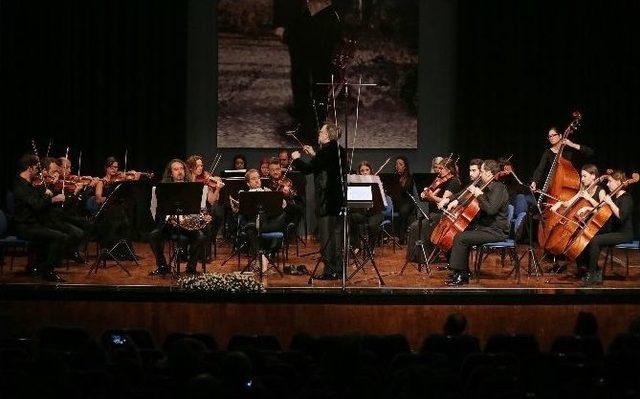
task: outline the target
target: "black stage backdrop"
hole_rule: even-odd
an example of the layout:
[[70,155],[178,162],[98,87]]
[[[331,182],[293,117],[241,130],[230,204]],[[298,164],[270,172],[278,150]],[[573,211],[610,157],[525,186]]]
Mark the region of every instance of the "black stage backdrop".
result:
[[167,159],[184,156],[185,140],[185,107],[187,3],[179,1],[136,0],[38,1],[2,0],[1,4],[1,66],[2,92],[5,98],[2,114],[2,198],[15,173],[15,161],[19,155],[30,150],[30,138],[36,139],[43,157],[49,138],[53,139],[52,155],[63,156],[65,147],[69,145],[75,174],[79,150],[83,152],[82,173],[102,176],[104,158],[113,155],[120,159],[122,169],[124,152],[128,149],[128,169],[160,171]]
[[[456,128],[452,141],[454,150],[462,151],[464,156],[501,156],[513,153],[516,170],[523,180],[529,181],[543,149],[548,145],[547,132],[552,124],[564,129],[574,109],[583,112],[583,125],[573,138],[575,142],[586,144],[595,150],[594,162],[601,168],[621,168],[626,171],[640,170],[639,144],[640,122],[640,38],[637,18],[640,13],[640,1],[545,1],[533,0],[517,1],[485,0],[481,1],[459,1],[458,6],[458,66],[456,98]],[[635,225],[639,222],[640,189],[633,187],[636,208]]]
[[468,156],[499,156],[513,153],[515,163],[522,172],[523,178],[529,179],[544,147],[548,145],[547,132],[552,125],[565,129],[573,109],[583,112],[583,127],[573,138],[575,142],[587,144],[595,150],[594,162],[603,167],[640,168],[637,144],[640,125],[640,63],[640,51],[637,18],[640,13],[640,2],[634,1],[541,1],[537,0],[511,1],[460,1],[458,8],[458,67],[454,149],[460,148]]

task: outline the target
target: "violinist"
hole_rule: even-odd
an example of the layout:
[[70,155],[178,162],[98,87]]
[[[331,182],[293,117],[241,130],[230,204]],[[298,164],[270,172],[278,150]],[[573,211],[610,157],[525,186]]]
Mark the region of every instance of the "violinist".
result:
[[[609,192],[615,192],[613,198],[609,195],[604,195],[601,201],[611,208],[612,214],[607,223],[589,243],[585,249],[576,260],[578,266],[587,266],[587,272],[582,278],[584,285],[592,285],[602,283],[603,278],[601,269],[598,266],[598,260],[601,248],[605,246],[611,246],[630,241],[633,239],[633,228],[632,223],[633,201],[631,194],[620,187],[626,179],[625,173],[619,170],[615,170],[608,176],[607,185]],[[584,209],[579,213],[584,214],[588,213],[591,209]]]
[[[509,233],[508,212],[509,195],[504,184],[497,181],[492,181],[500,169],[499,163],[490,159],[484,161],[480,169],[480,181],[483,185],[490,182],[483,190],[473,184],[466,188],[478,201],[480,212],[475,218],[468,229],[455,235],[449,261],[452,272],[446,281],[446,285],[457,286],[468,284],[469,280],[469,251],[471,247],[491,242],[500,241],[506,239]],[[441,202],[442,205],[447,204],[447,211],[450,211],[458,205],[457,199],[450,202],[446,199]]]
[[[350,220],[354,226],[354,227],[350,229],[352,242],[358,245],[362,242],[361,238],[362,238],[361,230],[366,228],[369,238],[369,242],[374,243],[378,242],[382,229],[380,225],[384,219],[384,214],[380,211],[377,212],[372,209],[363,210],[355,209],[349,213]],[[371,175],[374,173],[371,165],[368,161],[364,160],[358,164],[358,175]]]
[[[424,244],[428,253],[432,245],[428,238],[440,219],[442,211],[442,207],[454,193],[459,193],[461,186],[460,181],[456,173],[455,162],[451,159],[445,159],[441,158],[441,162],[433,165],[438,174],[438,176],[430,186],[425,188],[421,193],[421,197],[439,205],[435,210],[429,213],[429,221],[425,226],[420,224],[424,222],[419,219],[413,222],[410,226],[408,232],[408,243],[406,251],[406,260],[409,262],[425,262],[425,259],[421,259],[422,253],[418,246],[414,245],[418,240]],[[470,162],[469,173],[471,181],[475,180],[479,174],[479,168],[482,162],[480,159],[475,159]]]
[[441,156],[437,156],[432,159],[431,168],[430,172],[433,173],[438,173],[442,162],[444,161],[444,158]]
[[285,215],[285,225],[294,224],[296,227],[302,218],[304,211],[303,199],[297,192],[293,186],[292,180],[287,177],[282,177],[279,191],[283,193],[286,204],[284,209]]
[[[599,176],[598,168],[592,164],[584,164],[581,170],[581,182],[580,189],[574,196],[574,197],[566,201],[557,201],[551,208],[552,211],[557,212],[562,208],[567,208],[573,204],[577,199],[582,198],[586,199],[591,205],[593,207],[597,206],[599,202],[603,200],[606,195],[605,190],[596,181]],[[578,216],[583,214],[589,209],[581,209],[577,211]]]
[[[64,157],[60,157],[55,160],[56,164],[55,170],[50,170],[49,175],[55,177],[53,180],[53,189],[54,193],[62,193],[64,187],[64,193],[67,197],[65,201],[65,212],[67,213],[73,211],[73,217],[79,217],[82,206],[80,205],[86,198],[81,196],[81,194],[89,182],[81,181],[78,176],[72,175],[71,169],[72,167],[70,160]],[[49,168],[53,168],[52,164]]]
[[39,173],[39,161],[35,155],[23,155],[18,162],[18,168],[19,174],[14,185],[15,205],[15,213],[13,219],[16,232],[20,237],[33,241],[44,248],[45,254],[45,259],[43,263],[33,268],[30,272],[39,274],[46,281],[61,282],[65,280],[54,272],[54,268],[58,266],[66,250],[70,250],[76,247],[82,239],[82,232],[73,226],[60,219],[53,205],[64,202],[64,196],[60,194],[50,197],[43,194],[41,190],[32,185],[32,181]]
[[273,191],[280,191],[281,181],[283,177],[283,170],[282,170],[278,159],[273,159],[269,165],[269,175],[270,179],[269,184],[269,188]]
[[[255,220],[249,220],[240,214],[240,223],[246,233],[251,255],[257,254],[259,243],[258,233]],[[284,231],[286,218],[284,212],[276,216],[269,216],[265,217],[260,229],[262,233],[271,232]],[[267,187],[262,187],[262,184],[259,172],[255,169],[249,169],[245,175],[245,181],[249,192],[254,192],[273,191]],[[266,244],[270,252],[277,250],[279,242],[279,240],[271,240]],[[240,210],[238,201],[231,199],[233,213],[238,213]],[[286,206],[286,200],[283,199],[283,210]]]
[[57,159],[52,157],[45,157],[42,162],[43,171],[42,172],[45,177],[49,177],[49,181],[54,184],[56,183],[60,176],[60,170]]
[[224,219],[224,207],[219,202],[220,192],[224,184],[221,178],[213,175],[208,171],[204,170],[204,164],[201,156],[197,155],[192,155],[187,158],[186,163],[190,173],[191,181],[203,183],[208,186],[207,203],[207,207],[209,212],[212,216],[211,230],[207,233],[215,239],[221,223]]
[[269,178],[270,176],[269,166],[271,161],[269,157],[263,157],[261,160],[258,168],[261,178]]
[[288,150],[284,149],[280,149],[278,153],[278,159],[281,169],[285,170],[289,167],[291,160]]
[[[153,198],[150,209],[156,220],[155,228],[149,234],[149,244],[156,260],[156,269],[149,274],[152,276],[164,276],[170,272],[164,253],[164,242],[171,234],[175,232],[174,224],[172,223],[169,215],[156,214],[156,205]],[[197,261],[201,258],[207,238],[205,233],[202,229],[194,230],[189,230],[181,229],[179,234],[187,237],[188,251],[188,257],[186,269],[186,274],[195,274]],[[182,183],[191,181],[186,163],[179,159],[173,159],[167,165],[163,174],[162,183]],[[211,222],[211,217],[206,211],[206,203],[208,196],[208,186],[204,185],[202,190],[201,207],[205,220]],[[185,218],[192,215],[178,216]]]
[[411,174],[408,159],[404,156],[398,156],[395,161],[395,168],[397,183],[399,190],[395,192],[391,192],[394,208],[397,209],[400,216],[401,230],[400,239],[400,243],[404,244],[406,240],[406,232],[412,221],[414,216],[415,205],[409,197],[414,194],[415,188],[413,177]]
[[115,187],[114,184],[126,180],[140,180],[140,172],[129,172],[125,175],[124,173],[119,171],[119,161],[114,157],[108,157],[105,162],[105,176],[96,184],[95,195],[95,200],[98,205],[102,204]]
[[544,151],[538,164],[534,172],[530,186],[532,190],[541,189],[544,183],[544,179],[548,174],[551,168],[553,162],[563,143],[566,147],[562,153],[562,157],[573,163],[576,170],[580,167],[575,167],[576,161],[579,161],[577,154],[584,158],[588,158],[593,156],[594,152],[591,148],[581,144],[577,144],[567,138],[562,139],[562,133],[555,127],[551,127],[547,136],[549,143],[552,145]]
[[452,159],[448,158],[441,161],[441,163],[437,164],[435,170],[437,171],[438,175],[431,185],[429,187],[425,187],[421,194],[421,198],[430,202],[437,204],[444,198],[448,198],[454,193],[459,191],[461,184],[457,174],[455,163]]
[[192,155],[185,161],[189,171],[189,181],[199,182],[205,184],[209,187],[207,202],[211,205],[217,204],[219,199],[220,190],[224,185],[220,177],[214,176],[209,172],[204,170],[204,167],[202,157],[198,155]]
[[[95,225],[98,241],[103,248],[110,248],[120,240],[125,237],[130,237],[132,230],[132,211],[130,202],[119,199],[110,203],[112,204],[104,209],[104,217]],[[105,174],[103,178],[98,181],[95,188],[95,196],[91,198],[87,201],[87,208],[94,215],[114,192],[120,182],[123,182],[126,176],[119,171],[119,161],[114,157],[108,157],[104,163]],[[120,253],[114,255],[123,259],[130,259],[130,254],[124,251]],[[141,176],[135,172],[132,176],[135,181]]]

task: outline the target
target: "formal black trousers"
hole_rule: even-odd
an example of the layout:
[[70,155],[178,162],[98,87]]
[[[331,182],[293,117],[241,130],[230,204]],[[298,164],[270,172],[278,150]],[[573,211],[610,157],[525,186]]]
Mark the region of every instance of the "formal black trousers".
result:
[[336,273],[339,274],[342,272],[342,246],[343,234],[342,217],[332,215],[322,216],[317,218],[318,228],[318,236],[321,250],[321,254],[324,265],[324,274]]
[[604,247],[611,246],[631,241],[633,237],[632,233],[611,232],[596,235],[589,243],[587,246],[576,260],[576,264],[587,266],[588,271],[592,272],[598,270],[598,261],[601,249]]
[[454,238],[450,258],[450,268],[458,272],[465,273],[469,273],[469,251],[473,246],[485,244],[491,242],[501,241],[507,238],[507,235],[503,232],[496,229],[485,227],[479,227],[473,230],[468,230],[458,233]]
[[31,241],[44,248],[45,258],[44,260],[46,269],[51,269],[59,264],[66,250],[76,248],[78,244],[84,236],[82,230],[68,223],[62,222],[56,222],[55,224],[49,225],[36,224],[28,225],[16,225],[15,230],[19,237]]
[[174,234],[186,237],[186,241],[188,245],[188,253],[187,268],[195,268],[199,258],[202,256],[202,252],[207,241],[207,235],[201,230],[190,230],[178,229],[167,224],[162,224],[149,233],[149,243],[156,260],[156,264],[160,267],[168,265],[164,253],[164,242]]

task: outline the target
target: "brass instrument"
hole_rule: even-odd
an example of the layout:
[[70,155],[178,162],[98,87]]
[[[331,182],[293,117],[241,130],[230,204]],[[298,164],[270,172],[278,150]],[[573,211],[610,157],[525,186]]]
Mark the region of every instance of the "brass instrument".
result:
[[[205,212],[200,212],[202,213],[197,214],[177,216],[175,215],[169,216],[167,222],[173,226],[178,227],[183,230],[190,231],[202,230],[208,226],[210,222],[205,216]],[[180,217],[180,221],[178,224],[178,217]]]

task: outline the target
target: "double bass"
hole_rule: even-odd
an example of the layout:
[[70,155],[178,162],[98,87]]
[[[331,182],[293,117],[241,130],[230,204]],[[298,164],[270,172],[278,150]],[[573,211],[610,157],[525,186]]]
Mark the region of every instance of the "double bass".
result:
[[[569,160],[563,157],[562,155],[566,145],[563,141],[566,139],[579,128],[582,116],[580,112],[576,111],[572,114],[573,119],[564,131],[562,135],[559,148],[554,158],[552,165],[546,178],[538,200],[538,206],[540,206],[544,196],[549,207],[557,201],[566,201],[573,197],[578,191],[580,187],[580,176]],[[542,213],[542,219],[538,227],[538,242],[540,246],[546,249],[549,233],[553,227],[559,222],[559,218],[552,212],[548,208]]]
[[[613,212],[610,206],[604,200],[586,214],[579,223],[566,224],[566,231],[563,231],[564,235],[570,237],[562,253],[574,261],[580,255],[592,239],[607,222],[610,218]],[[624,181],[614,190],[609,195],[612,199],[622,189],[627,187],[640,181],[640,174],[634,172],[631,178]]]
[[[478,177],[460,194],[453,200],[458,200],[458,205],[449,211],[445,211],[442,217],[434,229],[430,237],[431,243],[442,251],[447,252],[451,250],[454,238],[459,233],[466,230],[470,223],[477,215],[480,211],[480,206],[477,199],[468,189],[468,187],[475,186],[481,182],[481,177]],[[478,187],[483,190],[492,182],[497,179],[510,173],[503,170],[494,174],[490,180]]]

